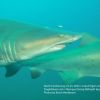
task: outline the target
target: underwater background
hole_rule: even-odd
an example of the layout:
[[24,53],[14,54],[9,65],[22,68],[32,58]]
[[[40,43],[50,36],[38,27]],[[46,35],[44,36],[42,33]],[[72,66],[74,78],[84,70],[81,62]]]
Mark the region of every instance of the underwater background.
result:
[[[15,20],[21,22],[30,23],[34,25],[38,25],[45,26],[53,28],[57,28],[57,26],[63,26],[62,28],[68,31],[75,32],[86,32],[92,34],[93,34],[98,37],[100,37],[100,0],[0,0],[0,18],[7,19]],[[90,92],[80,93],[73,95],[47,95],[43,93],[43,85],[46,84],[63,84],[62,80],[57,73],[58,72],[53,71],[47,72],[37,79],[31,79],[30,75],[30,71],[26,68],[22,68],[18,74],[10,78],[5,78],[5,69],[1,67],[0,72],[0,100],[48,100],[85,100],[83,99],[88,100],[88,99],[95,100],[100,100],[100,92]],[[93,78],[88,77],[78,80],[77,84],[100,84],[100,78]]]

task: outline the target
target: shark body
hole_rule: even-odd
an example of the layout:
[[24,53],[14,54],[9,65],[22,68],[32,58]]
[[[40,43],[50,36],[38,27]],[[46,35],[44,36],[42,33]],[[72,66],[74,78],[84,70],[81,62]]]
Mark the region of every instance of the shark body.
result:
[[[53,70],[58,71],[58,72],[62,78],[65,82],[66,83],[71,83],[79,79],[80,78],[88,76],[99,77],[100,77],[100,41],[94,41],[96,42],[92,42],[80,47],[75,48],[68,51],[64,50],[58,51],[55,53],[50,54],[50,53],[48,54],[36,57],[33,62],[35,63],[31,63],[31,61],[28,62],[31,64],[33,64],[34,67],[30,69],[33,71],[32,76],[33,74],[33,78],[37,78],[42,73],[48,70]],[[31,66],[33,65],[28,65]]]
[[[1,19],[0,22],[0,66],[5,66],[6,70],[7,68],[7,72],[6,76],[10,76],[14,74],[21,68],[17,66],[17,64],[15,63],[19,62],[33,58],[39,55],[45,54],[51,52],[52,52],[63,49],[66,45],[64,44],[67,44],[77,40],[81,38],[81,36],[77,35],[71,35],[64,32],[59,31],[50,29],[49,28],[35,27],[31,25],[17,22],[16,21],[6,20]],[[16,66],[18,67],[14,67],[15,66]]]

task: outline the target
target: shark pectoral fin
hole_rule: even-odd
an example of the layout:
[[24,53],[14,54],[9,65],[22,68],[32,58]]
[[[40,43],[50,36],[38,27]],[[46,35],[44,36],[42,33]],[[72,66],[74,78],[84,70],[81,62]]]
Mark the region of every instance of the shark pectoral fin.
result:
[[59,73],[61,77],[66,84],[68,84],[72,83],[80,78],[80,76],[78,72],[74,71],[59,71]]
[[32,79],[35,79],[41,76],[41,74],[45,71],[33,68],[30,68],[31,72],[31,75]]
[[10,77],[14,75],[20,70],[20,66],[17,66],[13,64],[12,64],[5,66],[6,70],[6,72],[5,76],[7,77]]

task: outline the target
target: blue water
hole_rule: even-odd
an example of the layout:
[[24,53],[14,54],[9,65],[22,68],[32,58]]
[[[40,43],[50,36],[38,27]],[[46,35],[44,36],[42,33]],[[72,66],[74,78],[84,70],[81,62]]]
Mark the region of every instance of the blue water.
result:
[[[62,25],[63,25],[63,29],[74,32],[87,32],[91,34],[93,34],[97,36],[100,36],[100,1],[98,0],[1,0],[0,3],[0,18],[10,19],[19,21],[29,23],[36,25],[49,26],[47,27],[57,28],[57,26]],[[25,68],[20,71],[16,76],[9,78],[4,78],[5,70],[6,69],[2,68],[0,70],[0,100],[41,100],[39,99],[48,100],[56,100],[54,99],[61,100],[77,100],[81,98],[88,100],[89,99],[95,99],[95,97],[100,99],[100,93],[88,93],[73,95],[44,95],[43,92],[43,85],[46,84],[63,84],[62,80],[56,72],[50,72],[46,73],[39,78],[34,80],[31,79],[30,75],[30,71]],[[100,78],[90,78],[88,79],[84,79],[80,80],[81,82],[86,83],[100,84]]]

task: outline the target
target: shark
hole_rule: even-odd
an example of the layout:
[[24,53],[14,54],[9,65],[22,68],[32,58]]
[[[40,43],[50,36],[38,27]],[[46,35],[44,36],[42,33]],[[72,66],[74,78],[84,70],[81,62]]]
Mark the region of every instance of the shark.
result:
[[80,35],[70,34],[68,32],[64,32],[57,30],[52,29],[50,28],[33,26],[33,25],[15,21],[4,19],[0,19],[0,66],[4,66],[5,67],[7,71],[6,76],[7,77],[14,75],[18,70],[19,72],[20,66],[18,65],[18,61],[19,63],[35,57],[40,55],[61,50],[66,47],[66,45],[71,43],[80,39],[81,37]]
[[[92,37],[93,42],[88,40],[88,44],[87,41],[86,44],[78,46],[79,47],[72,48],[69,50],[63,50],[51,53],[48,53],[44,55],[38,56],[36,58],[25,61],[24,61],[22,65],[27,66],[25,65],[29,66],[29,67],[31,71],[31,75],[33,79],[38,78],[40,75],[49,70],[52,70],[57,71],[60,76],[66,84],[70,84],[73,83],[79,79],[85,77],[89,76],[92,77],[100,77],[100,39],[94,39],[94,41]],[[86,40],[86,38],[84,39]],[[34,67],[31,67],[32,66]]]

